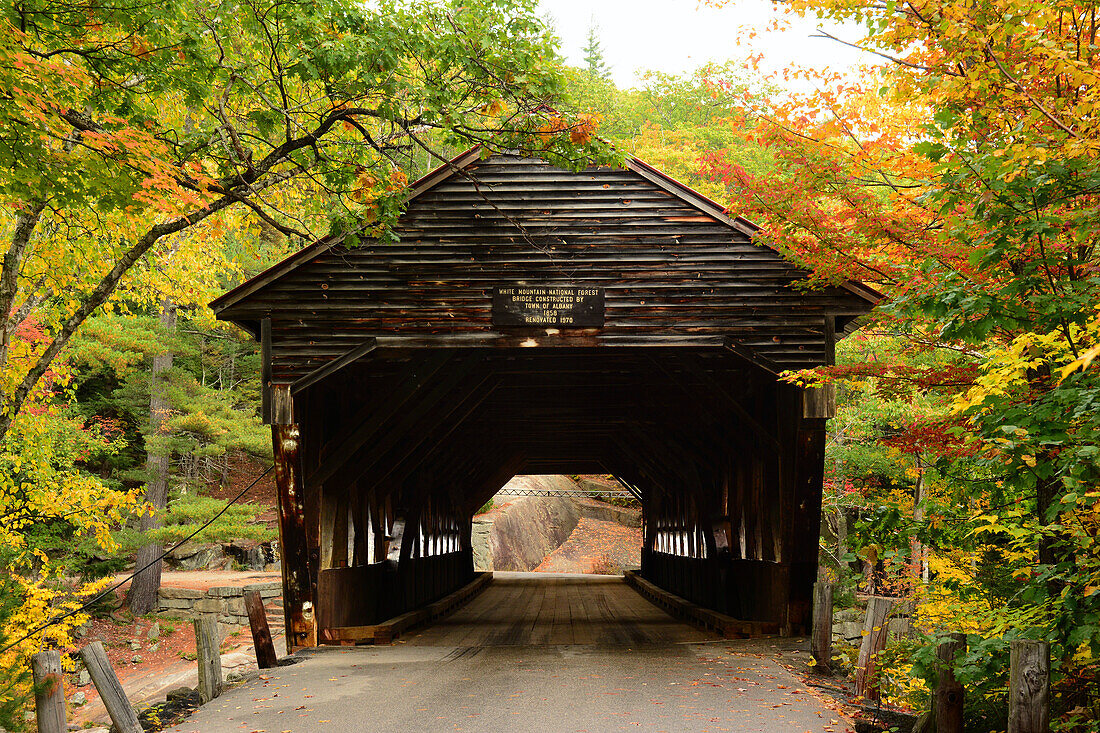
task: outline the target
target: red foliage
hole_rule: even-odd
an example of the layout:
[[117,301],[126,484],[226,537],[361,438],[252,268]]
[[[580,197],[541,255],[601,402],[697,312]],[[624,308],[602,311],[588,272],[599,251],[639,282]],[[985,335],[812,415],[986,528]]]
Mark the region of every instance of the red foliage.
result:
[[957,417],[949,420],[925,421],[914,421],[905,426],[900,433],[882,438],[882,443],[909,454],[923,454],[943,458],[957,459],[976,455],[978,448],[977,442],[965,440],[967,426],[962,418]]

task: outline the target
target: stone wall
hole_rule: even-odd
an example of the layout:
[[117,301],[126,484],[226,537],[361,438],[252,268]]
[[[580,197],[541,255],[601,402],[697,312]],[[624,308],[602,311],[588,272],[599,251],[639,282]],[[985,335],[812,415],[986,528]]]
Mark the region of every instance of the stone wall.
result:
[[[863,607],[834,610],[832,633],[834,643],[843,643],[851,646],[858,647],[862,640],[864,622],[866,613]],[[908,610],[903,607],[896,607],[892,609],[888,624],[888,632],[892,637],[899,638],[908,637],[912,635]]]
[[205,590],[171,587],[162,587],[159,592],[159,612],[171,618],[191,619],[204,615],[214,615],[219,623],[226,626],[250,626],[243,599],[244,593],[251,590],[259,591],[267,611],[269,624],[277,623],[282,614],[281,581],[255,583],[237,587],[229,586],[212,587]]

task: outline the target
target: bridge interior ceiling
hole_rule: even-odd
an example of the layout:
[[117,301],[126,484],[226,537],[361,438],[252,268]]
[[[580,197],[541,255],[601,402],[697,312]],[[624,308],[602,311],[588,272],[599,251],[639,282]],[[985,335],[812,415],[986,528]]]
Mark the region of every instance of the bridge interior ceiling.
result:
[[621,477],[648,496],[656,492],[683,492],[686,476],[699,476],[721,465],[764,449],[777,433],[780,391],[772,377],[725,350],[624,349],[533,349],[373,354],[298,395],[305,451],[317,465],[306,467],[305,486],[324,486],[325,493],[379,491],[409,502],[426,492],[453,503],[460,512],[472,513],[516,473],[610,473]]

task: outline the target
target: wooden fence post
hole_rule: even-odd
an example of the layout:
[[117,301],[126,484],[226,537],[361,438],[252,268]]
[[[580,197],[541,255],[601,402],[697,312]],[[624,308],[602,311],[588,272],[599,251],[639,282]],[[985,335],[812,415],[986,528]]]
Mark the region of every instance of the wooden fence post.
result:
[[867,700],[879,700],[879,690],[874,680],[874,675],[877,665],[877,655],[884,649],[887,637],[889,615],[894,601],[885,597],[874,596],[869,599],[856,672],[856,694]]
[[1011,656],[1009,696],[1010,701],[1008,733],[1048,733],[1050,725],[1049,694],[1050,670],[1050,648],[1048,642],[1028,640],[1014,640],[1010,642]]
[[831,672],[832,650],[833,596],[833,584],[823,581],[814,582],[813,595],[812,653],[816,664],[816,668],[826,673]]
[[80,653],[86,668],[112,721],[121,733],[143,733],[143,729],[107,656],[101,641],[95,641],[83,648]]
[[198,667],[198,687],[202,703],[206,704],[221,694],[223,683],[220,656],[220,640],[216,618],[212,616],[203,616],[194,620],[194,626]]
[[259,591],[249,590],[244,593],[244,604],[249,620],[258,666],[261,670],[277,666],[277,657],[271,636],[262,597]]
[[38,733],[67,733],[65,702],[60,652],[56,650],[47,650],[33,655],[31,663],[35,692],[36,714]]
[[954,673],[954,659],[960,651],[965,651],[967,647],[966,635],[962,633],[950,633],[949,640],[940,644],[937,649],[938,666],[938,682],[933,694],[933,711],[936,728],[936,733],[963,733],[963,721],[965,694],[963,687],[956,679]]
[[963,733],[964,689],[955,678],[953,666],[955,655],[967,648],[966,634],[952,633],[947,635],[948,640],[941,643],[937,648],[937,684],[932,693],[931,710],[921,715],[911,733]]

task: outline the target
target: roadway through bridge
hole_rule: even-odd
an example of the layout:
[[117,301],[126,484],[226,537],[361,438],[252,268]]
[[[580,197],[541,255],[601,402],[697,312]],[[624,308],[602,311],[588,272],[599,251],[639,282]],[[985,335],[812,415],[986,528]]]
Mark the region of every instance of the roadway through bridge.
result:
[[831,702],[784,666],[805,666],[805,639],[726,640],[676,620],[632,590],[620,577],[497,573],[493,583],[472,601],[449,616],[399,639],[393,646],[325,647],[297,653],[302,662],[271,670],[225,693],[174,730],[179,733],[358,731],[521,731],[599,733],[606,731],[755,731],[839,733],[852,727]]

